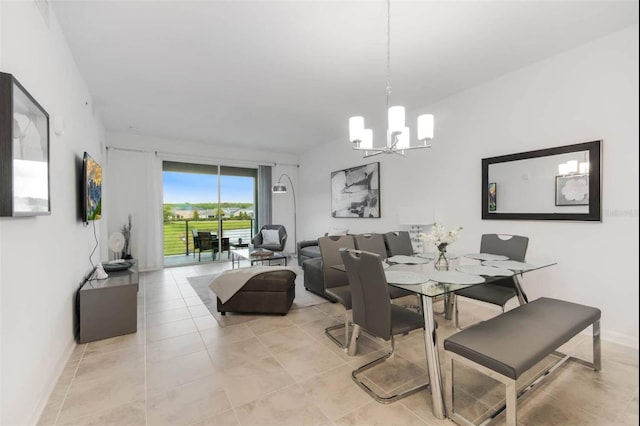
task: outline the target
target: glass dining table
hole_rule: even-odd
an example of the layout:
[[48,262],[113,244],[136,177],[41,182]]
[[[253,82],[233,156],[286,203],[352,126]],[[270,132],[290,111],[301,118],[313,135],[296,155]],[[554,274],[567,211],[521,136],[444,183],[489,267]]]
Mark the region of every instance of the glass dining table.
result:
[[520,280],[523,274],[542,269],[557,264],[550,261],[543,261],[532,263],[507,260],[493,260],[500,257],[494,255],[478,253],[462,256],[457,260],[458,265],[452,265],[449,271],[437,271],[433,269],[433,262],[424,262],[424,258],[412,264],[408,259],[401,263],[393,263],[389,262],[390,266],[385,268],[385,274],[388,284],[395,287],[404,289],[419,296],[425,324],[424,337],[433,411],[434,416],[440,419],[446,419],[446,413],[442,388],[442,382],[433,305],[434,299],[444,296],[445,302],[445,317],[450,320],[452,306],[453,292],[475,285],[481,285],[499,280],[507,276],[513,276],[518,299],[521,304],[527,303],[527,297],[522,288]]

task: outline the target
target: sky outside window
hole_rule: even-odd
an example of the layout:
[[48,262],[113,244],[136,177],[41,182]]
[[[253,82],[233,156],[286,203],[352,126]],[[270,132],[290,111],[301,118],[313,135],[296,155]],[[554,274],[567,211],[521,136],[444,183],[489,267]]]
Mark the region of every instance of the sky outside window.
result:
[[[178,172],[163,172],[164,198],[163,202],[167,204],[198,203],[213,203],[217,202],[217,188],[218,176],[214,175]],[[254,197],[254,178],[250,177],[236,176],[221,176],[221,202],[238,203],[253,203]]]

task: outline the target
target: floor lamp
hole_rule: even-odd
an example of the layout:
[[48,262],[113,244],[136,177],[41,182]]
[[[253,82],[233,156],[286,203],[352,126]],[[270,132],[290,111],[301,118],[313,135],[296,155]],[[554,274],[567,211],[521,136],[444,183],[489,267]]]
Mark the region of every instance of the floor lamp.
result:
[[282,174],[275,185],[273,185],[272,189],[272,193],[277,194],[282,194],[287,192],[287,186],[281,182],[284,176],[289,180],[293,196],[294,208],[294,242],[293,240],[295,257],[297,257],[297,245],[296,232],[297,224],[296,211],[297,209],[295,193],[293,182],[288,174]]

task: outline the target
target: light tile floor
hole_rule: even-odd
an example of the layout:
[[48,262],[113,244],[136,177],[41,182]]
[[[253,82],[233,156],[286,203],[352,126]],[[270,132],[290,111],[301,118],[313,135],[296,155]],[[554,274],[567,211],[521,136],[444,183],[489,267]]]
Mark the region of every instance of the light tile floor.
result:
[[[344,320],[341,305],[327,303],[291,311],[287,316],[268,316],[222,329],[200,302],[186,277],[215,273],[230,267],[228,263],[180,267],[142,274],[138,300],[139,312],[137,333],[77,346],[61,376],[39,421],[40,425],[441,425],[452,422],[433,418],[429,392],[423,391],[392,404],[385,405],[375,402],[351,381],[351,371],[381,353],[388,347],[364,336],[359,343],[359,356],[349,357],[323,335],[324,328]],[[554,376],[518,403],[520,425],[638,425],[638,351],[603,341],[603,369],[600,374],[574,363],[565,364]],[[383,393],[426,377],[423,336],[419,331],[397,339],[397,355],[386,365],[372,370],[367,379]],[[474,419],[500,400],[503,387],[496,382],[461,367],[456,369],[457,409]],[[497,311],[461,301],[461,310],[465,323],[495,315]],[[565,350],[585,357],[590,355],[590,336],[582,335],[567,344]],[[438,317],[440,342],[455,330],[450,322]],[[495,424],[504,424],[503,416],[494,420]]]

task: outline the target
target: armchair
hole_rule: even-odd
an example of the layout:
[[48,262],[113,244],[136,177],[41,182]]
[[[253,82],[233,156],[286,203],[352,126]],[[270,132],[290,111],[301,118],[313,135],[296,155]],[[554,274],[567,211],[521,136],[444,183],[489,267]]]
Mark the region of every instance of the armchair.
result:
[[[264,225],[257,234],[253,237],[252,242],[254,248],[261,248],[272,251],[283,252],[286,244],[287,236],[286,228],[282,225]],[[277,237],[276,235],[274,231],[277,231]]]

